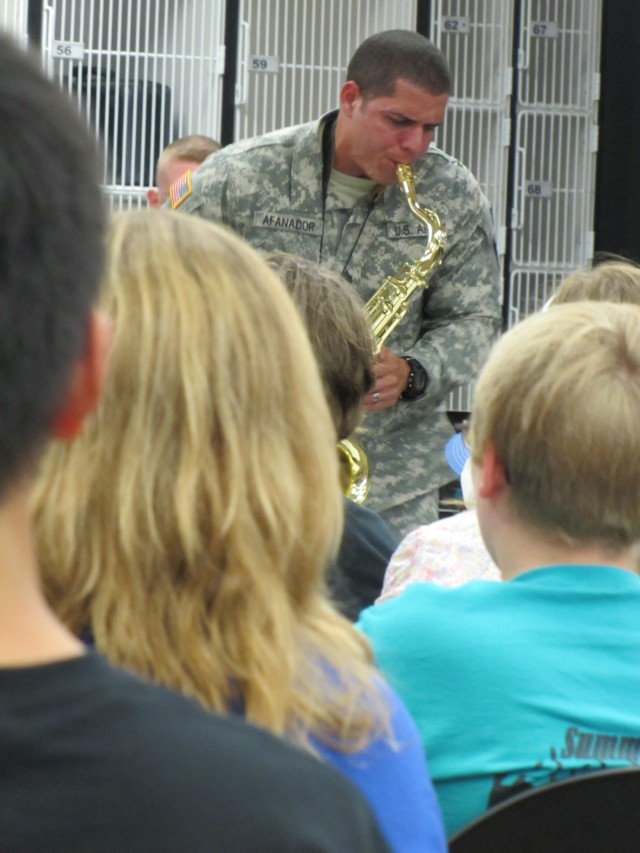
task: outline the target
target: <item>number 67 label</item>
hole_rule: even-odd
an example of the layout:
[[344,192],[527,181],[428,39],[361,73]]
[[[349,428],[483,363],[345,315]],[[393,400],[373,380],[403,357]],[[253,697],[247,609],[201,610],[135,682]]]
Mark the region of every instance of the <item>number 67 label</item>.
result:
[[558,38],[559,34],[558,26],[556,22],[532,22],[530,24],[530,31],[533,36],[539,38]]

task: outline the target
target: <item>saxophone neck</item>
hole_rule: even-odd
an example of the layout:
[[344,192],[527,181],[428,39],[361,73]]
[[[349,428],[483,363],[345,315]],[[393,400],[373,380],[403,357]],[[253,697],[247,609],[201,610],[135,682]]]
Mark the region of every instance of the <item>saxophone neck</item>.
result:
[[423,209],[416,200],[414,174],[411,166],[407,164],[397,164],[396,171],[397,183],[404,195],[411,211],[422,223],[425,226],[427,246],[430,246],[437,237],[438,242],[444,239],[444,234],[439,217],[434,211]]
[[366,306],[376,342],[379,349],[407,313],[412,295],[419,288],[427,287],[429,277],[442,261],[446,237],[438,217],[434,212],[420,208],[415,199],[413,173],[410,166],[400,163],[396,168],[398,182],[405,196],[411,210],[424,226],[427,239],[425,250],[422,257],[412,263],[406,262],[395,276],[388,277],[377,292],[371,297]]

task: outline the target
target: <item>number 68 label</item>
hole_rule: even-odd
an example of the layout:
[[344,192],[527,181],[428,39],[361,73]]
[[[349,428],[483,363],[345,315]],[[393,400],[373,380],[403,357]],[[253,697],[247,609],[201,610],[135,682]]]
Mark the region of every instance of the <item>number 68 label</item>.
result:
[[552,187],[550,182],[546,181],[528,181],[526,184],[526,195],[530,198],[549,198],[552,194]]

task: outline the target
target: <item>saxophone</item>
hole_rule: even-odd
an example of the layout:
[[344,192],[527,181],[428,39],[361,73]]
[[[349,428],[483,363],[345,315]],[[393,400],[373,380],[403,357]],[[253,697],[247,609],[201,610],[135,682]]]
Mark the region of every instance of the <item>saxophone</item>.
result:
[[[389,276],[365,305],[372,327],[378,354],[389,336],[406,315],[412,297],[416,290],[427,287],[429,278],[442,263],[447,237],[437,213],[421,207],[416,203],[413,171],[409,165],[399,163],[396,168],[397,183],[404,194],[411,211],[425,227],[427,235],[425,251],[418,260],[403,265],[396,276]],[[370,488],[369,463],[364,449],[358,440],[351,436],[338,444],[340,475],[344,495],[358,504],[364,503]]]

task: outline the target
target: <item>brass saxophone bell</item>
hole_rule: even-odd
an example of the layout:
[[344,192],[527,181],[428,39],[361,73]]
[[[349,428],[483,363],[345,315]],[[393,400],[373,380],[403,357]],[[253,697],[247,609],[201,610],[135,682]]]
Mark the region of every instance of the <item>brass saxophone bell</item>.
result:
[[369,464],[365,451],[359,441],[352,437],[338,442],[338,451],[339,473],[341,486],[344,496],[358,504],[363,504],[369,492],[370,487]]

